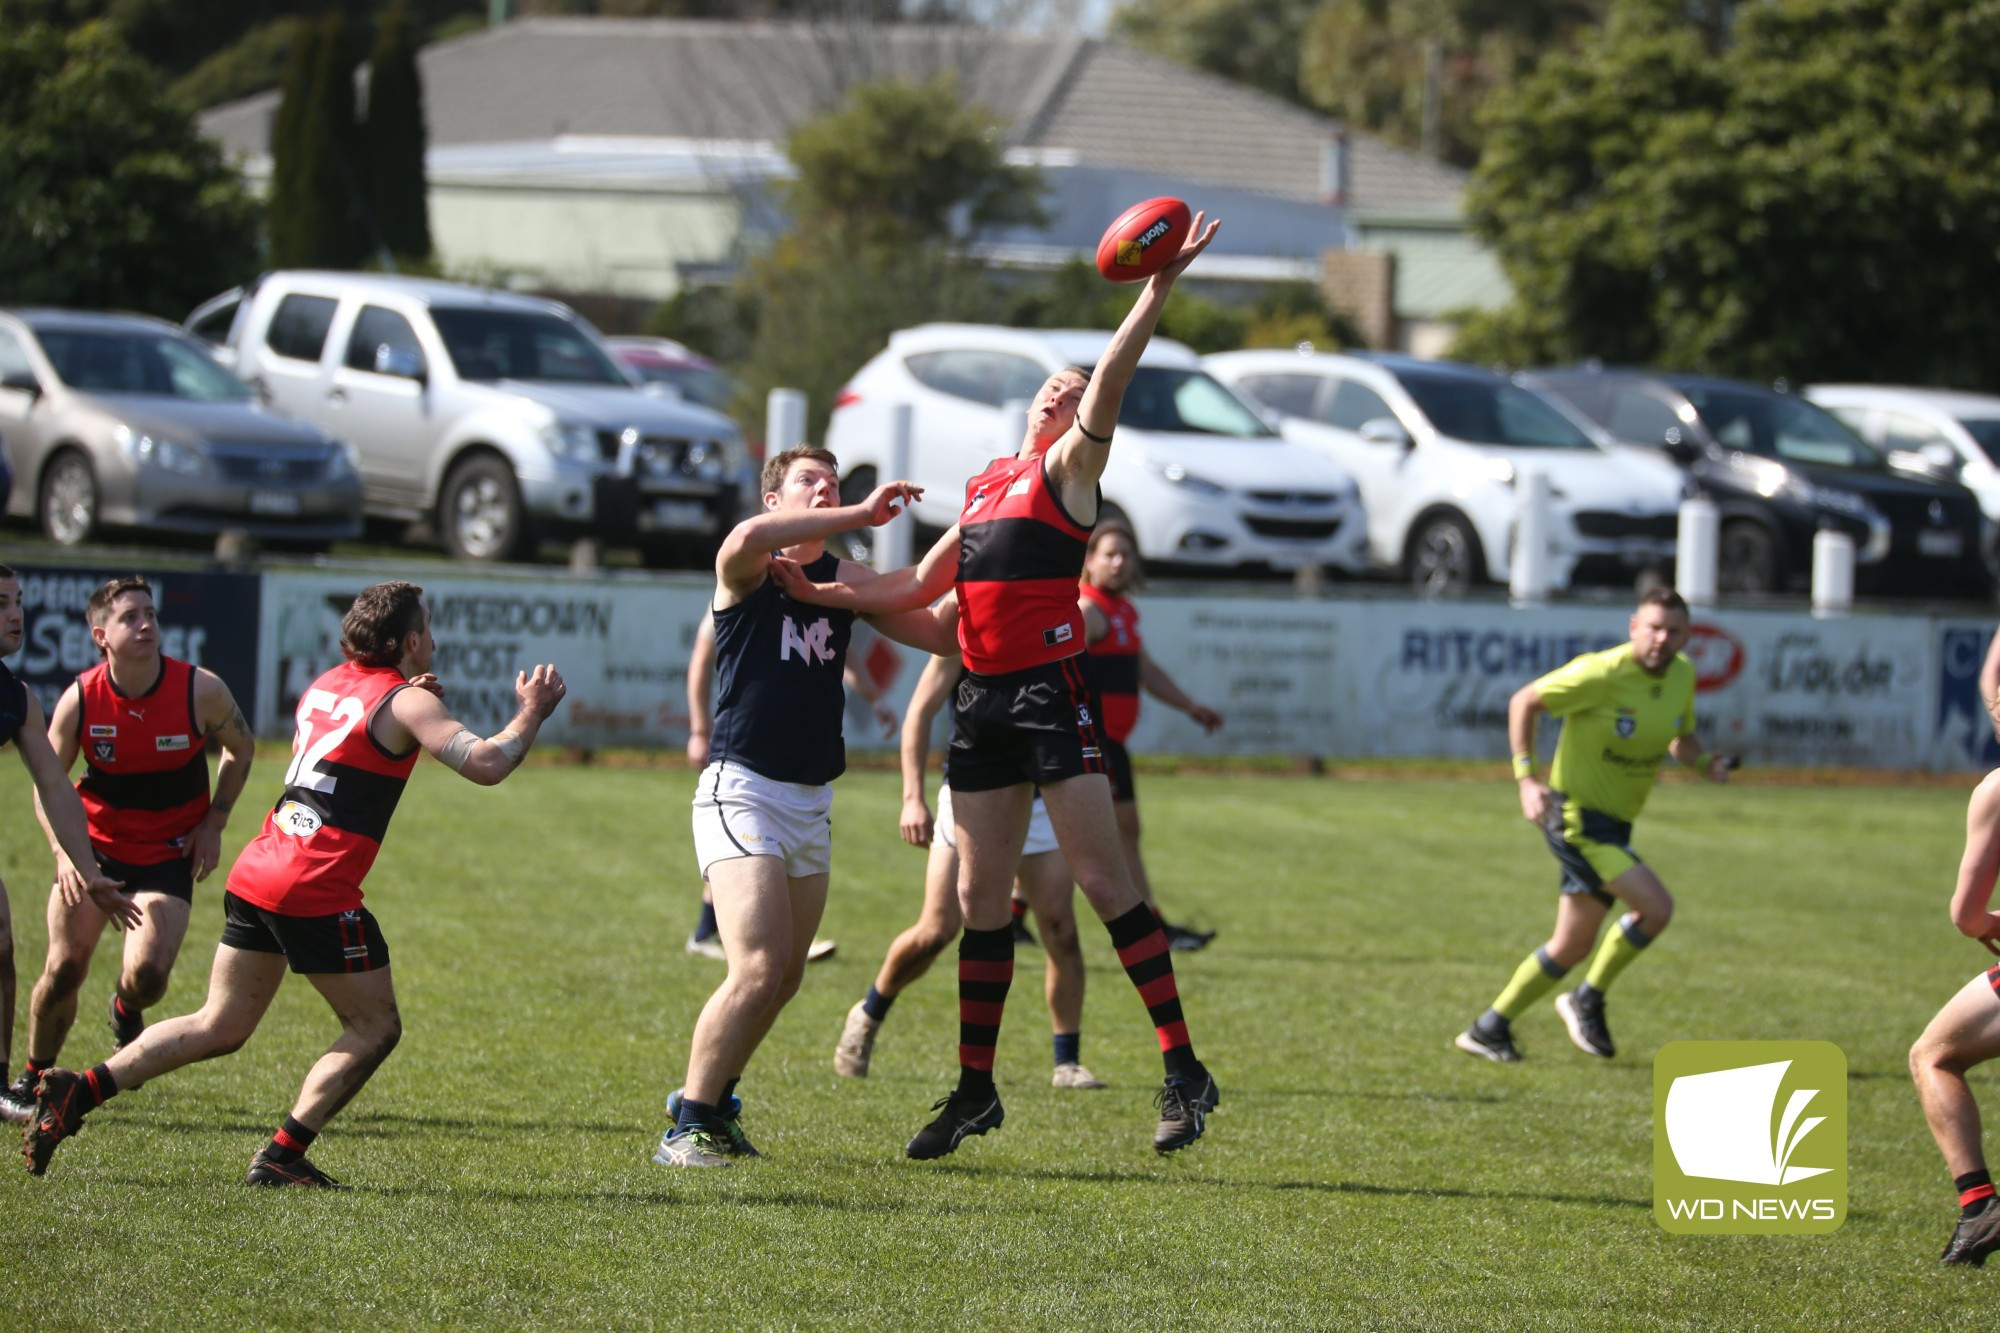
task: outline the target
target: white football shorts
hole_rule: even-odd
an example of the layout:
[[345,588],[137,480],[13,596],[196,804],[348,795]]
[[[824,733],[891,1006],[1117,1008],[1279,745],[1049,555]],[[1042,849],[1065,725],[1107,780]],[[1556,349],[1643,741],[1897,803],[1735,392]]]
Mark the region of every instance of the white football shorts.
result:
[[[1040,795],[1036,795],[1033,802],[1029,827],[1022,855],[1026,856],[1058,850],[1059,846],[1043,800]],[[951,800],[951,789],[947,783],[940,786],[936,809],[933,844],[939,844],[956,849],[957,842]]]
[[796,878],[829,872],[831,863],[831,786],[805,785],[773,781],[733,762],[713,761],[702,771],[693,802],[692,825],[699,868],[705,881],[714,862],[748,856],[773,856],[784,860],[787,876]]

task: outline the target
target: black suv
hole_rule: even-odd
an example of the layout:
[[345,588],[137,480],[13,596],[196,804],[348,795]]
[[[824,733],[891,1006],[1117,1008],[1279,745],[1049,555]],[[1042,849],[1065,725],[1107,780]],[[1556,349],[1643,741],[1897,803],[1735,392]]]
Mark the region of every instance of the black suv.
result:
[[1809,582],[1813,536],[1822,527],[1847,532],[1855,541],[1857,591],[1985,598],[1992,593],[1992,579],[1981,557],[1983,520],[1975,498],[1965,487],[1890,470],[1882,456],[1826,411],[1799,397],[1748,383],[1680,374],[1588,368],[1531,373],[1524,381],[1558,394],[1620,441],[1659,450],[1687,469],[1699,489],[1718,505],[1722,521],[1718,571],[1721,591],[1759,594]]

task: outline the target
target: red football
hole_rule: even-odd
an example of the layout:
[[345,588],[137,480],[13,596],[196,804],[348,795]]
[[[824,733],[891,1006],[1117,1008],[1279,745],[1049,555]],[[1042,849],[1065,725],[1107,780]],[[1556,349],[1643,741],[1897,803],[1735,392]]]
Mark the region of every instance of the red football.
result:
[[1147,278],[1178,256],[1189,236],[1191,221],[1190,209],[1183,200],[1162,196],[1134,205],[1112,223],[1101,238],[1096,254],[1096,263],[1101,275],[1114,282],[1132,282]]

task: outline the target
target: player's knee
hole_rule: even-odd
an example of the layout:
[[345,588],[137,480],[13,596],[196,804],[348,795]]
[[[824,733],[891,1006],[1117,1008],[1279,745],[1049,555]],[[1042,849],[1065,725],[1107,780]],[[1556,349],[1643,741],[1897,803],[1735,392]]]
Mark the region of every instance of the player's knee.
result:
[[1038,915],[1037,919],[1042,931],[1042,943],[1045,951],[1052,954],[1072,955],[1081,953],[1079,936],[1074,914],[1066,912],[1050,916]]
[[753,953],[732,962],[729,985],[754,1006],[765,1007],[778,1002],[789,968],[786,963],[765,953]]
[[52,954],[44,973],[44,979],[49,995],[62,1001],[74,996],[80,989],[87,974],[88,964],[86,959],[71,957],[58,957]]

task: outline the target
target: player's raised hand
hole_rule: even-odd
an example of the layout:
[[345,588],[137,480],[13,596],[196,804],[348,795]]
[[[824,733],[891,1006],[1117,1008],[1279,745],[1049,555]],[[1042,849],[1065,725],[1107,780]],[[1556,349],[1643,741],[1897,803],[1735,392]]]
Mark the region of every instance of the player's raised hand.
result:
[[923,488],[906,481],[895,481],[879,486],[864,502],[868,515],[867,522],[869,526],[882,526],[896,517],[923,494]]
[[1219,218],[1204,227],[1205,211],[1197,211],[1189,230],[1189,238],[1184,245],[1180,254],[1157,273],[1148,281],[1163,285],[1171,284],[1212,241],[1220,226]]
[[541,664],[526,672],[517,673],[516,694],[522,708],[543,721],[550,716],[566,695],[566,683],[553,665]]
[[438,678],[434,673],[426,672],[410,678],[408,684],[423,690],[435,696],[442,698],[446,692]]
[[85,889],[92,902],[108,917],[115,928],[122,930],[139,927],[143,919],[142,911],[130,895],[123,892],[123,881],[111,879],[99,872],[94,871],[85,878]]

